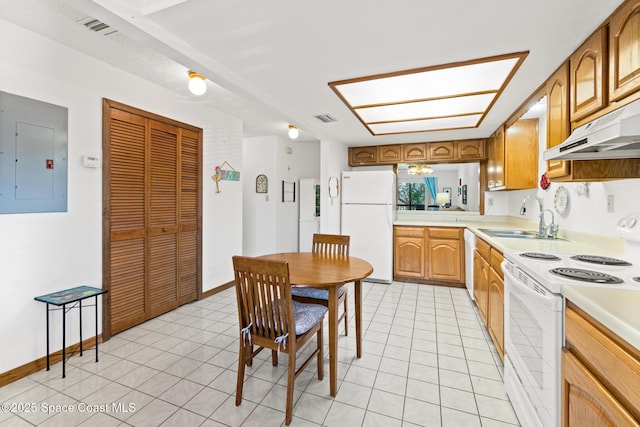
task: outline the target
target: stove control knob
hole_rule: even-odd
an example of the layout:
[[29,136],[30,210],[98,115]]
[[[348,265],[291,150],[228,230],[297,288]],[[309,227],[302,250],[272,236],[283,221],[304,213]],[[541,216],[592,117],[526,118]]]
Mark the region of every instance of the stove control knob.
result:
[[635,227],[638,221],[638,218],[635,216],[630,216],[626,222],[626,226],[631,229]]
[[621,229],[623,229],[627,228],[627,217],[622,217],[617,223],[617,227]]

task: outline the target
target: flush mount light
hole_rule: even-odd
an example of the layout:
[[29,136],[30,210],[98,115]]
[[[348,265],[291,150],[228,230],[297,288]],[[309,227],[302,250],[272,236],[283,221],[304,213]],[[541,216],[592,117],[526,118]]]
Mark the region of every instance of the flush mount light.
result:
[[328,84],[340,98],[373,135],[379,135],[470,128],[478,127],[526,57],[529,52],[519,52],[480,59],[332,82]]
[[204,94],[207,90],[207,86],[205,81],[205,77],[193,71],[189,71],[188,75],[189,79],[188,87],[191,92],[195,95],[199,96]]
[[299,130],[293,125],[290,124],[288,127],[289,128],[288,133],[289,138],[294,139],[298,138],[299,134]]
[[410,165],[407,169],[407,173],[410,175],[426,175],[431,174],[434,172],[432,168],[430,166],[426,165]]

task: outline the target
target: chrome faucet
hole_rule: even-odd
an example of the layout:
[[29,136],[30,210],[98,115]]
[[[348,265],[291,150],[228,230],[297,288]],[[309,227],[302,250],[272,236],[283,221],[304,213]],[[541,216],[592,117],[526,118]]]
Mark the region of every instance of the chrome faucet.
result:
[[[539,225],[538,236],[546,238],[557,238],[558,227],[555,223],[554,214],[550,209],[544,209],[543,205],[541,200],[533,196],[529,195],[523,201],[520,210],[520,215],[526,215],[526,202],[530,199],[534,199],[538,202],[540,214],[539,215]],[[544,215],[547,211],[551,213],[551,224],[547,227],[545,220]]]
[[553,211],[549,209],[544,209],[541,213],[541,222],[544,223],[544,212],[548,212],[551,213],[551,223],[550,225],[545,227],[545,235],[544,237],[552,238],[553,239],[557,239],[558,227],[558,226],[555,222]]

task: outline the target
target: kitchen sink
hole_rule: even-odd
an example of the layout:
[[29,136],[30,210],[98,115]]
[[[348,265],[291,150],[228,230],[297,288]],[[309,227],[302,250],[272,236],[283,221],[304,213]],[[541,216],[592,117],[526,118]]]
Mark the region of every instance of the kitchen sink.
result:
[[[535,231],[529,230],[504,229],[480,229],[478,230],[493,237],[502,238],[535,239],[548,240],[552,238],[538,236],[540,235]],[[558,240],[565,240],[563,239],[555,239]]]

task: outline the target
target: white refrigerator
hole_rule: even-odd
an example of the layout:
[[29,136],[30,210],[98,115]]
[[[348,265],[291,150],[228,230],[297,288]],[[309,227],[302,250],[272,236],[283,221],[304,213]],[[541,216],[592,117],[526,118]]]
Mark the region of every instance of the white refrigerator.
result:
[[320,233],[320,187],[319,180],[310,178],[299,179],[299,231],[298,235],[299,239],[299,252],[310,252],[312,249],[312,243],[313,233]]
[[373,266],[374,270],[367,280],[391,284],[393,276],[393,224],[396,213],[395,201],[396,189],[396,178],[393,171],[349,171],[342,173],[341,222],[341,234],[350,235],[350,255],[358,257],[367,261]]

